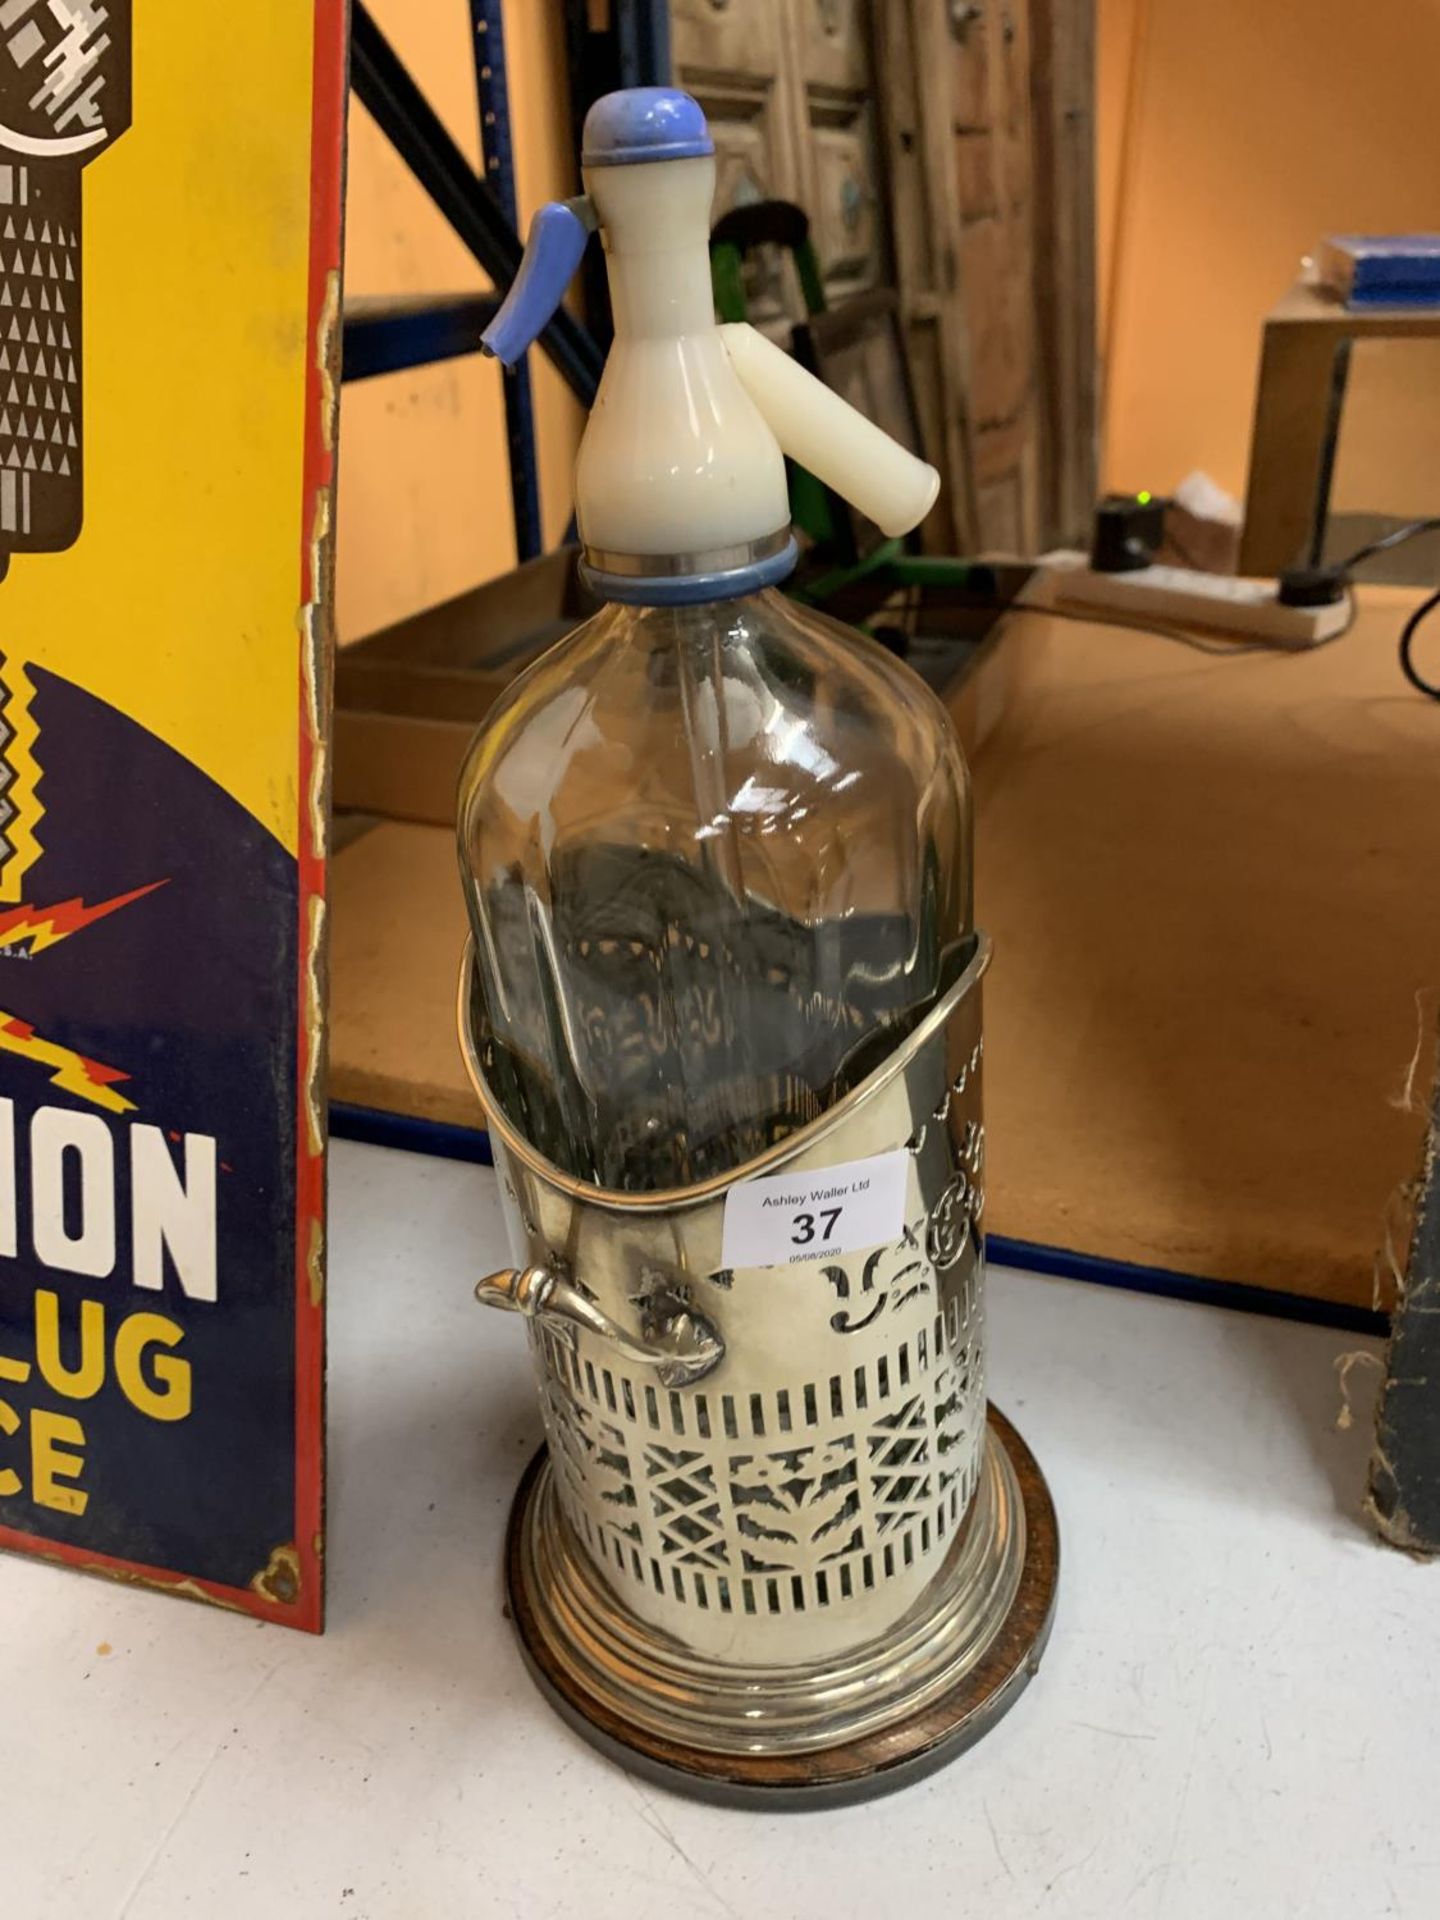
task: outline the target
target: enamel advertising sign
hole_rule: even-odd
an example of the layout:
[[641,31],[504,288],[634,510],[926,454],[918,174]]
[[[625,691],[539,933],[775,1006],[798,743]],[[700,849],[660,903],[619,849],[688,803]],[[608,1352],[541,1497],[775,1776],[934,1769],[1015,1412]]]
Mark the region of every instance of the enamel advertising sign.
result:
[[324,893],[324,707],[344,111],[344,7],[335,0],[198,7],[190,0],[0,0],[0,1545],[317,1631],[322,1623],[323,1165],[320,968]]

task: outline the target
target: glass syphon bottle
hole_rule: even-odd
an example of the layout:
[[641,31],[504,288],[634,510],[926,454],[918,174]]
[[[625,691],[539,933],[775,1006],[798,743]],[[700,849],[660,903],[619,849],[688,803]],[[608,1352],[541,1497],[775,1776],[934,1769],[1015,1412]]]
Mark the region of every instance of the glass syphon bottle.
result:
[[914,525],[934,500],[938,477],[749,327],[714,324],[706,243],[715,162],[703,119],[688,97],[657,88],[606,97],[586,119],[585,198],[544,208],[533,225],[524,268],[485,343],[512,362],[545,326],[594,228],[607,246],[616,335],[577,464],[577,511],[588,581],[610,605],[539,660],[499,701],[476,739],[463,775],[459,821],[461,870],[475,942],[474,1029],[486,1036],[486,1078],[512,1124],[562,1172],[606,1188],[666,1189],[721,1175],[817,1116],[876,1064],[963,964],[971,934],[968,791],[961,751],[940,703],[908,668],[871,641],[773,590],[794,564],[783,455],[795,457],[894,535]]

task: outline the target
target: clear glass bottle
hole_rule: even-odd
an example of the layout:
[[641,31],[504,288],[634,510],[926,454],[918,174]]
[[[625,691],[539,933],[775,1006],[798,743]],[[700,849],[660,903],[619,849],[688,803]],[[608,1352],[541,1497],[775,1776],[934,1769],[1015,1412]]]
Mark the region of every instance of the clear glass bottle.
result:
[[662,1190],[726,1173],[821,1112],[870,1068],[933,998],[970,936],[969,818],[964,764],[944,711],[916,676],[874,644],[769,590],[795,565],[783,461],[788,454],[895,537],[917,525],[934,501],[939,476],[748,326],[715,324],[707,244],[715,181],[714,143],[697,102],[672,88],[608,94],[586,114],[581,196],[537,213],[519,276],[482,338],[487,351],[513,365],[550,322],[593,230],[605,245],[615,333],[576,462],[576,509],[585,579],[608,606],[533,666],[497,704],[463,772],[459,825],[462,876],[476,944],[474,1021],[491,1091],[518,1130],[565,1173],[611,1188]]
[[532,666],[499,701],[473,745],[462,779],[458,829],[462,878],[475,941],[476,1031],[487,1035],[486,1078],[512,1123],[565,1173],[615,1189],[666,1189],[724,1173],[817,1115],[876,1064],[964,963],[972,931],[969,795],[964,759],[944,709],[916,674],[866,638],[769,590],[694,606],[608,606]]

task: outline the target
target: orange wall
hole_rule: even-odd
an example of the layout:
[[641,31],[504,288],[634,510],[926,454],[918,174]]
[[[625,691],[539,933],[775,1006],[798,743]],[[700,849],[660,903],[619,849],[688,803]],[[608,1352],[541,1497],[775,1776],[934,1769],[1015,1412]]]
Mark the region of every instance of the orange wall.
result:
[[[1105,350],[1103,473],[1108,486],[1168,488],[1197,466],[1243,498],[1262,317],[1299,271],[1300,259],[1326,231],[1440,229],[1440,114],[1433,81],[1440,68],[1440,4],[1435,0],[1098,0],[1100,338]],[[1435,510],[1440,500],[1440,347],[1398,345],[1357,355],[1337,473],[1336,505],[1396,512]]]
[[[342,399],[337,537],[337,618],[342,644],[493,576],[515,563],[500,368],[476,355],[345,386]],[[367,113],[352,97],[347,200],[346,296],[478,290],[489,284],[476,263],[400,161]],[[565,94],[562,9],[525,0],[506,9],[506,51],[522,232],[538,203],[577,192]],[[373,14],[472,163],[479,165],[478,120],[467,8],[461,0],[371,0]],[[558,543],[571,512],[571,473],[581,411],[541,353],[531,354],[544,530],[547,544]]]

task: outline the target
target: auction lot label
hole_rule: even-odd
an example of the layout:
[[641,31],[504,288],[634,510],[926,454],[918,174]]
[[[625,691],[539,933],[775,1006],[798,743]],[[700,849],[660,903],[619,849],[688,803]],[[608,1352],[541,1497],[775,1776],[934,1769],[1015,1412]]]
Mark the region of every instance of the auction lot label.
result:
[[905,1148],[818,1170],[759,1177],[736,1185],[727,1194],[723,1228],[723,1260],[729,1268],[753,1268],[800,1263],[891,1242],[901,1237],[910,1154]]

